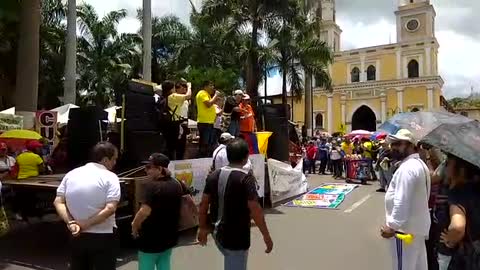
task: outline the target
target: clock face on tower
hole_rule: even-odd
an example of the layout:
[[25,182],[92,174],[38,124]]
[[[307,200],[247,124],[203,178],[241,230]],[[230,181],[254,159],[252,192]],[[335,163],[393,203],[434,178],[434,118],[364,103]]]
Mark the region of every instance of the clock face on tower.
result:
[[405,27],[407,31],[412,32],[417,31],[419,29],[420,25],[420,23],[418,19],[411,19],[406,23]]

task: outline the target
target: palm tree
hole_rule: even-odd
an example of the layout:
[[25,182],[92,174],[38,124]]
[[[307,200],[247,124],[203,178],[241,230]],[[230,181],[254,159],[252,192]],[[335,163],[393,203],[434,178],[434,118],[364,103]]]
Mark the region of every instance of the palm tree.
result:
[[155,17],[152,23],[153,34],[152,41],[152,79],[156,82],[161,82],[167,79],[175,78],[179,73],[183,73],[189,64],[191,54],[188,53],[188,48],[191,43],[191,33],[187,26],[180,22],[178,18],[174,16],[166,16],[161,18]]
[[74,104],[76,100],[76,68],[77,32],[77,13],[76,0],[68,0],[67,32],[66,45],[65,75],[64,90],[64,104],[70,103]]
[[65,52],[66,27],[63,22],[66,18],[66,8],[61,0],[47,0],[42,2],[40,37],[40,59],[39,82],[39,98],[38,100],[40,109],[50,109],[60,105],[58,97],[64,95],[64,90],[63,85],[64,81],[65,61],[66,50]]
[[99,19],[93,7],[89,5],[84,5],[79,8],[80,27],[81,35],[78,40],[79,50],[78,58],[80,79],[78,85],[81,98],[83,103],[92,104],[105,107],[111,104],[115,93],[115,86],[119,84],[118,80],[124,81],[131,75],[132,67],[127,61],[131,60],[132,56],[139,53],[139,49],[136,43],[132,43],[135,39],[129,34],[118,35],[116,27],[121,19],[125,18],[126,14],[126,10],[113,11],[109,13],[103,18]]
[[[304,77],[302,73],[305,72],[305,78],[311,78],[312,74],[321,79],[318,83],[330,87],[330,78],[328,74],[325,70],[327,66],[332,60],[332,53],[329,47],[323,42],[319,38],[316,34],[318,30],[318,21],[307,19],[311,11],[307,6],[302,6],[300,1],[295,0],[289,2],[289,8],[285,9],[281,21],[273,21],[269,27],[268,34],[277,56],[277,62],[282,74],[282,103],[287,104],[287,78],[291,84],[290,92],[297,97],[301,97],[304,87]],[[306,87],[310,88],[310,81]]]
[[231,31],[240,31],[248,29],[249,39],[246,45],[247,50],[246,55],[245,72],[247,92],[254,98],[258,96],[258,86],[262,75],[261,68],[259,64],[259,39],[261,34],[266,28],[267,23],[279,17],[279,11],[287,8],[289,0],[270,0],[272,1],[256,0],[243,1],[237,0],[206,0],[203,4],[202,12],[206,15],[208,21],[212,26],[218,23],[228,22],[231,26]]

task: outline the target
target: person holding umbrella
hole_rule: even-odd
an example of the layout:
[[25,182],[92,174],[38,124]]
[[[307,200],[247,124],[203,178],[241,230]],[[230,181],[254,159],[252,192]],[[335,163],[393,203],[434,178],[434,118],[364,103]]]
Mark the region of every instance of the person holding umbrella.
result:
[[[392,269],[415,270],[424,270],[428,269],[425,241],[428,237],[431,222],[429,212],[428,201],[430,193],[431,182],[429,170],[427,166],[420,158],[417,147],[417,142],[410,131],[401,128],[395,135],[388,136],[388,141],[391,145],[392,155],[396,159],[401,160],[400,166],[396,171],[385,195],[386,223],[381,227],[380,232],[381,236],[386,239],[390,239],[391,245],[391,252],[394,265]],[[398,232],[407,234],[411,234],[415,237],[410,245],[405,246],[402,241],[394,237]]]
[[439,269],[480,269],[478,252],[475,252],[475,248],[480,242],[480,211],[477,207],[480,203],[480,123],[476,121],[471,122],[452,124],[442,124],[426,135],[420,142],[439,149],[448,154],[445,171],[448,191],[446,192],[448,201],[447,212],[439,222],[443,230],[440,237],[440,244],[438,257]]

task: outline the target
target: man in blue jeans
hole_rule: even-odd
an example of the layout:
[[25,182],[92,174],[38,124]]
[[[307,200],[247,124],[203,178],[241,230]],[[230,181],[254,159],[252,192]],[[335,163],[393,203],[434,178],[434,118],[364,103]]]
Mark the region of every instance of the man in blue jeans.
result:
[[[263,214],[262,208],[258,202],[257,185],[255,177],[249,172],[244,170],[243,166],[247,163],[249,155],[249,148],[247,143],[241,139],[235,139],[227,145],[227,157],[230,163],[229,165],[214,172],[208,176],[199,211],[199,228],[198,237],[199,243],[204,247],[207,243],[208,234],[213,231],[214,238],[218,248],[224,257],[224,270],[247,270],[248,252],[250,245],[250,235],[251,219],[253,219],[263,236],[264,241],[266,245],[266,253],[270,253],[273,248],[273,243],[268,230]],[[208,213],[210,209],[210,219],[209,221]],[[214,222],[214,226],[210,225]]]

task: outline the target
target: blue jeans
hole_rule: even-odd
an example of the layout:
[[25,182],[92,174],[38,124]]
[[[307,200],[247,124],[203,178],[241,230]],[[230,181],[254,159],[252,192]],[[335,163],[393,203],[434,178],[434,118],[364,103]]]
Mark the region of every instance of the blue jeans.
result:
[[217,242],[219,241],[215,241],[218,248],[224,257],[224,270],[247,270],[248,254],[248,250],[231,250],[225,249]]
[[198,122],[197,126],[200,138],[199,141],[199,157],[202,158],[210,157],[212,155],[213,151],[213,147],[216,145],[214,133],[214,129],[213,124],[199,123]]
[[228,130],[227,129],[228,133],[229,133],[234,136],[237,137],[240,135],[240,127],[239,120],[231,120]]
[[451,256],[441,254],[440,252],[438,255],[438,258],[439,270],[448,270],[449,265],[452,258]]

